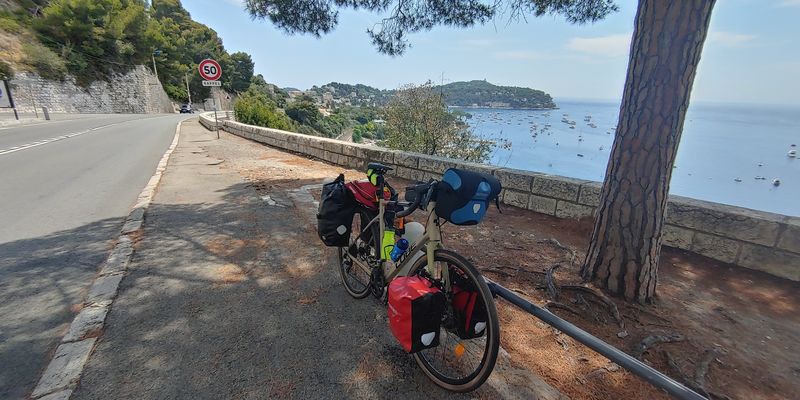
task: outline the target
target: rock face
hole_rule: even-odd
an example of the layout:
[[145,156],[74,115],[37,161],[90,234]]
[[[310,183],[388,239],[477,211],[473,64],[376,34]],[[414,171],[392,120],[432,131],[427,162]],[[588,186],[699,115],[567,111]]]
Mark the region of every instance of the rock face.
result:
[[47,107],[50,112],[61,113],[168,113],[174,112],[172,103],[157,78],[145,66],[138,66],[127,73],[112,76],[108,81],[95,81],[86,88],[76,84],[74,77],[69,76],[63,81],[45,79],[34,73],[18,72],[11,82],[15,104],[20,112],[33,112],[34,108]]

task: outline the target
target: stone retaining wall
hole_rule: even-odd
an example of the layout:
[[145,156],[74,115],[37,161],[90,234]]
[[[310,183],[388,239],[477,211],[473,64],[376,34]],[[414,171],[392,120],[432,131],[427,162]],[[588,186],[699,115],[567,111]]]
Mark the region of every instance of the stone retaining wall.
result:
[[[247,125],[231,121],[220,121],[221,128],[231,133],[278,148],[315,157],[328,162],[350,168],[361,169],[370,161],[377,161],[394,167],[393,175],[406,179],[424,181],[430,178],[439,178],[446,168],[457,167],[494,174],[502,183],[501,201],[505,204],[562,218],[578,219],[591,217],[599,203],[601,183],[564,177],[465,162],[451,159],[397,151],[277,130]],[[791,217],[680,197],[670,196],[664,240],[665,245],[690,251],[710,258],[760,271],[791,280],[800,281],[800,218]],[[212,129],[214,121],[205,114],[201,116],[201,124]]]
[[42,107],[47,107],[50,112],[59,113],[174,113],[172,103],[157,78],[144,66],[138,66],[127,73],[113,76],[107,81],[97,81],[84,88],[76,84],[74,78],[69,76],[64,81],[48,80],[34,73],[18,72],[11,81],[15,105],[20,112],[34,112],[34,105],[40,112]]

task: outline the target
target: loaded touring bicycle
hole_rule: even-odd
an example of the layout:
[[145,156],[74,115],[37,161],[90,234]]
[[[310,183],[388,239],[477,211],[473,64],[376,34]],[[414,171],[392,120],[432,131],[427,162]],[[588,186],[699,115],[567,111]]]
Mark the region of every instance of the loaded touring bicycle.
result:
[[[451,391],[464,392],[474,390],[485,382],[494,368],[499,348],[499,323],[492,295],[485,281],[476,268],[462,256],[444,248],[440,228],[447,222],[458,225],[473,225],[479,223],[502,189],[494,176],[456,169],[446,170],[440,181],[432,180],[406,187],[404,201],[398,200],[398,194],[385,179],[385,174],[392,168],[376,163],[370,163],[367,168],[367,180],[345,183],[343,174],[331,183],[324,185],[318,216],[318,234],[325,244],[337,248],[339,269],[345,289],[352,298],[363,299],[371,294],[387,303],[390,329],[404,350],[412,355],[427,376],[440,386]],[[406,222],[406,218],[418,209],[428,213],[426,225],[415,222]]]

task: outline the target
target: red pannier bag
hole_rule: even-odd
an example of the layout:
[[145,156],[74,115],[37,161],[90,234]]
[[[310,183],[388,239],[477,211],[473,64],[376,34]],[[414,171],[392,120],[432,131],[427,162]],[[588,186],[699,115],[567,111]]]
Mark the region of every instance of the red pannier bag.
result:
[[413,353],[437,346],[439,342],[441,321],[446,302],[444,294],[427,279],[417,276],[398,277],[390,282],[388,290],[388,313],[390,329],[404,350],[408,353]]
[[453,282],[452,288],[453,294],[452,304],[456,322],[456,332],[459,337],[463,339],[470,339],[479,337],[483,335],[486,329],[488,316],[484,304],[478,291],[466,289]]

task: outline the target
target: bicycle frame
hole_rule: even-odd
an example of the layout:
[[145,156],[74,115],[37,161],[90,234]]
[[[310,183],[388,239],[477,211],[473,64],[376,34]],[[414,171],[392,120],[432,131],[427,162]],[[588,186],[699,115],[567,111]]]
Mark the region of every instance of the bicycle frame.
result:
[[[445,290],[449,292],[450,288],[450,278],[448,273],[442,274],[440,268],[434,269],[435,263],[435,250],[443,247],[441,237],[441,228],[437,214],[432,209],[428,216],[423,236],[406,251],[405,256],[400,263],[395,266],[394,270],[387,272],[384,267],[384,263],[392,261],[380,259],[380,267],[387,283],[398,276],[407,276],[414,265],[410,262],[415,259],[412,255],[425,248],[425,257],[427,257],[427,271],[432,277],[443,280]],[[357,239],[366,232],[369,232],[373,224],[379,224],[379,239],[382,240],[386,227],[384,217],[387,201],[382,198],[379,202],[379,211],[377,216],[361,229],[361,233]],[[350,245],[345,253],[352,263],[371,276],[372,270],[370,266],[350,254]],[[432,201],[428,206],[429,210],[433,208],[434,203]],[[380,254],[382,249],[378,249]]]

